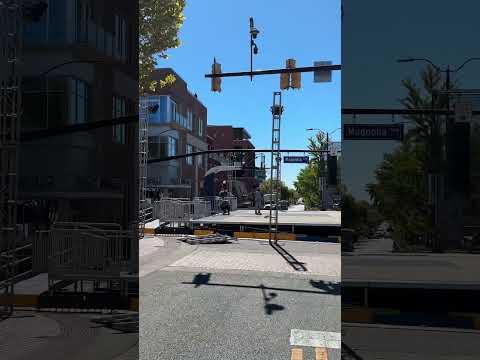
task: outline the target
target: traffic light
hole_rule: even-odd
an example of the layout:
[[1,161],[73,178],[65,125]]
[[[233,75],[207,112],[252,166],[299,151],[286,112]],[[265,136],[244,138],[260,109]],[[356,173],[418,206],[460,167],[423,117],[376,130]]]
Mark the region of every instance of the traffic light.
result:
[[291,73],[291,88],[298,89],[300,89],[301,85],[301,73],[297,72],[298,73]]
[[286,73],[281,73],[280,76],[280,89],[283,90],[288,89],[290,86],[289,81],[290,83],[290,74]]
[[[298,89],[301,87],[301,73],[281,73],[280,76],[280,88],[283,90],[291,88]],[[295,59],[287,59],[286,64],[286,68],[289,69],[293,69],[296,67],[296,63]]]
[[[211,84],[211,90],[214,92],[221,92],[221,78],[219,77],[212,77]],[[221,64],[216,62],[214,58],[214,62],[212,65],[212,74],[221,74]]]

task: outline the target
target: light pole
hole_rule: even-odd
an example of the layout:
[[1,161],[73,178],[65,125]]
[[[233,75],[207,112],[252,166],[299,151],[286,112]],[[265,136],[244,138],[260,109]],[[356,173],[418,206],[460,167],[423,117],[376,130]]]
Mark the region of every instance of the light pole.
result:
[[256,39],[260,31],[259,30],[255,28],[254,24],[253,17],[250,17],[249,22],[250,20],[250,69],[250,73],[251,81],[253,81],[253,73],[252,75],[253,69],[253,54],[257,55],[258,53],[258,48],[254,40],[255,39]]
[[[460,66],[453,68],[449,65],[445,68],[441,68],[427,58],[406,58],[397,60],[398,63],[421,62],[425,62],[429,64],[439,72],[444,73],[446,77],[445,84],[447,97],[446,102],[447,117],[445,130],[446,144],[446,154],[447,166],[444,172],[444,176],[446,183],[444,194],[446,200],[454,200],[458,197],[452,193],[452,175],[450,170],[453,165],[453,146],[450,140],[454,130],[455,121],[450,115],[450,97],[449,93],[451,89],[451,73],[455,73],[461,70],[467,63],[480,60],[480,57],[473,57],[464,61]],[[432,203],[432,225],[435,230],[439,223],[438,214],[440,209],[446,210],[445,207],[450,207],[454,204],[448,203],[442,208],[440,208],[437,189],[440,183],[440,176],[439,171],[442,167],[440,164],[442,158],[439,139],[438,126],[436,120],[434,107],[435,105],[435,91],[432,91],[431,105],[432,109],[432,119],[430,155],[433,163],[430,167],[429,181],[428,185],[430,198]],[[437,240],[436,234],[434,231],[432,240],[435,240],[433,246],[434,251],[442,251],[443,247]],[[462,237],[461,233],[464,229],[458,229],[457,234],[453,237]],[[461,201],[461,196],[457,198]],[[446,218],[450,219],[450,215]]]

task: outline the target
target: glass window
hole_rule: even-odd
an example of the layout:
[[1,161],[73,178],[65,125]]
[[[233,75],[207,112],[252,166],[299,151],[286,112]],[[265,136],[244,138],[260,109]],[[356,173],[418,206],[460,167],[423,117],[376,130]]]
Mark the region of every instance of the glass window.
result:
[[[112,106],[112,117],[115,118],[126,116],[126,99],[121,97],[114,96]],[[126,143],[126,124],[113,125],[113,141],[122,144]]]
[[177,155],[177,139],[173,137],[169,136],[168,139],[168,156],[173,156]]
[[168,122],[177,122],[177,110],[176,103],[172,100],[170,98],[170,121]]
[[[186,147],[186,154],[189,154],[194,152],[193,150],[193,146],[189,144],[187,144]],[[186,163],[189,165],[193,165],[193,158],[191,155],[190,157],[186,157]]]
[[72,124],[84,123],[88,121],[89,109],[89,89],[88,84],[81,80],[75,79],[70,79],[70,104],[69,119]]
[[200,117],[198,117],[198,132],[199,136],[203,136],[203,124],[204,126],[203,119]]

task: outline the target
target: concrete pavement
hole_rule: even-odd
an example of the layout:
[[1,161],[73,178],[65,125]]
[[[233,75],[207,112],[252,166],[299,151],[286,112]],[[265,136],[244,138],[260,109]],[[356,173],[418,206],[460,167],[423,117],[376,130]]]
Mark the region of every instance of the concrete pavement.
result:
[[[289,253],[305,264],[308,271],[297,273],[264,241],[241,240],[237,243],[212,245],[190,245],[179,243],[173,238],[159,238],[164,244],[140,258],[140,359],[196,359],[291,359],[295,352],[302,351],[302,359],[321,359],[323,348],[328,354],[328,359],[339,359],[340,309],[340,250],[338,244],[307,243],[301,242],[281,242]],[[150,239],[151,244],[157,240]]]

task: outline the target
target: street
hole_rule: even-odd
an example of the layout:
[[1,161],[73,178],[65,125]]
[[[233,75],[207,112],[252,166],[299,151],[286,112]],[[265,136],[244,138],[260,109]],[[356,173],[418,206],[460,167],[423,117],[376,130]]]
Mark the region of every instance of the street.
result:
[[306,271],[298,272],[264,240],[241,240],[237,243],[212,245],[189,245],[179,242],[173,237],[151,237],[142,239],[140,261],[140,359],[294,359],[323,359],[322,348],[328,352],[328,359],[340,359],[340,250],[338,244],[297,242],[280,242],[283,247],[305,267]]

